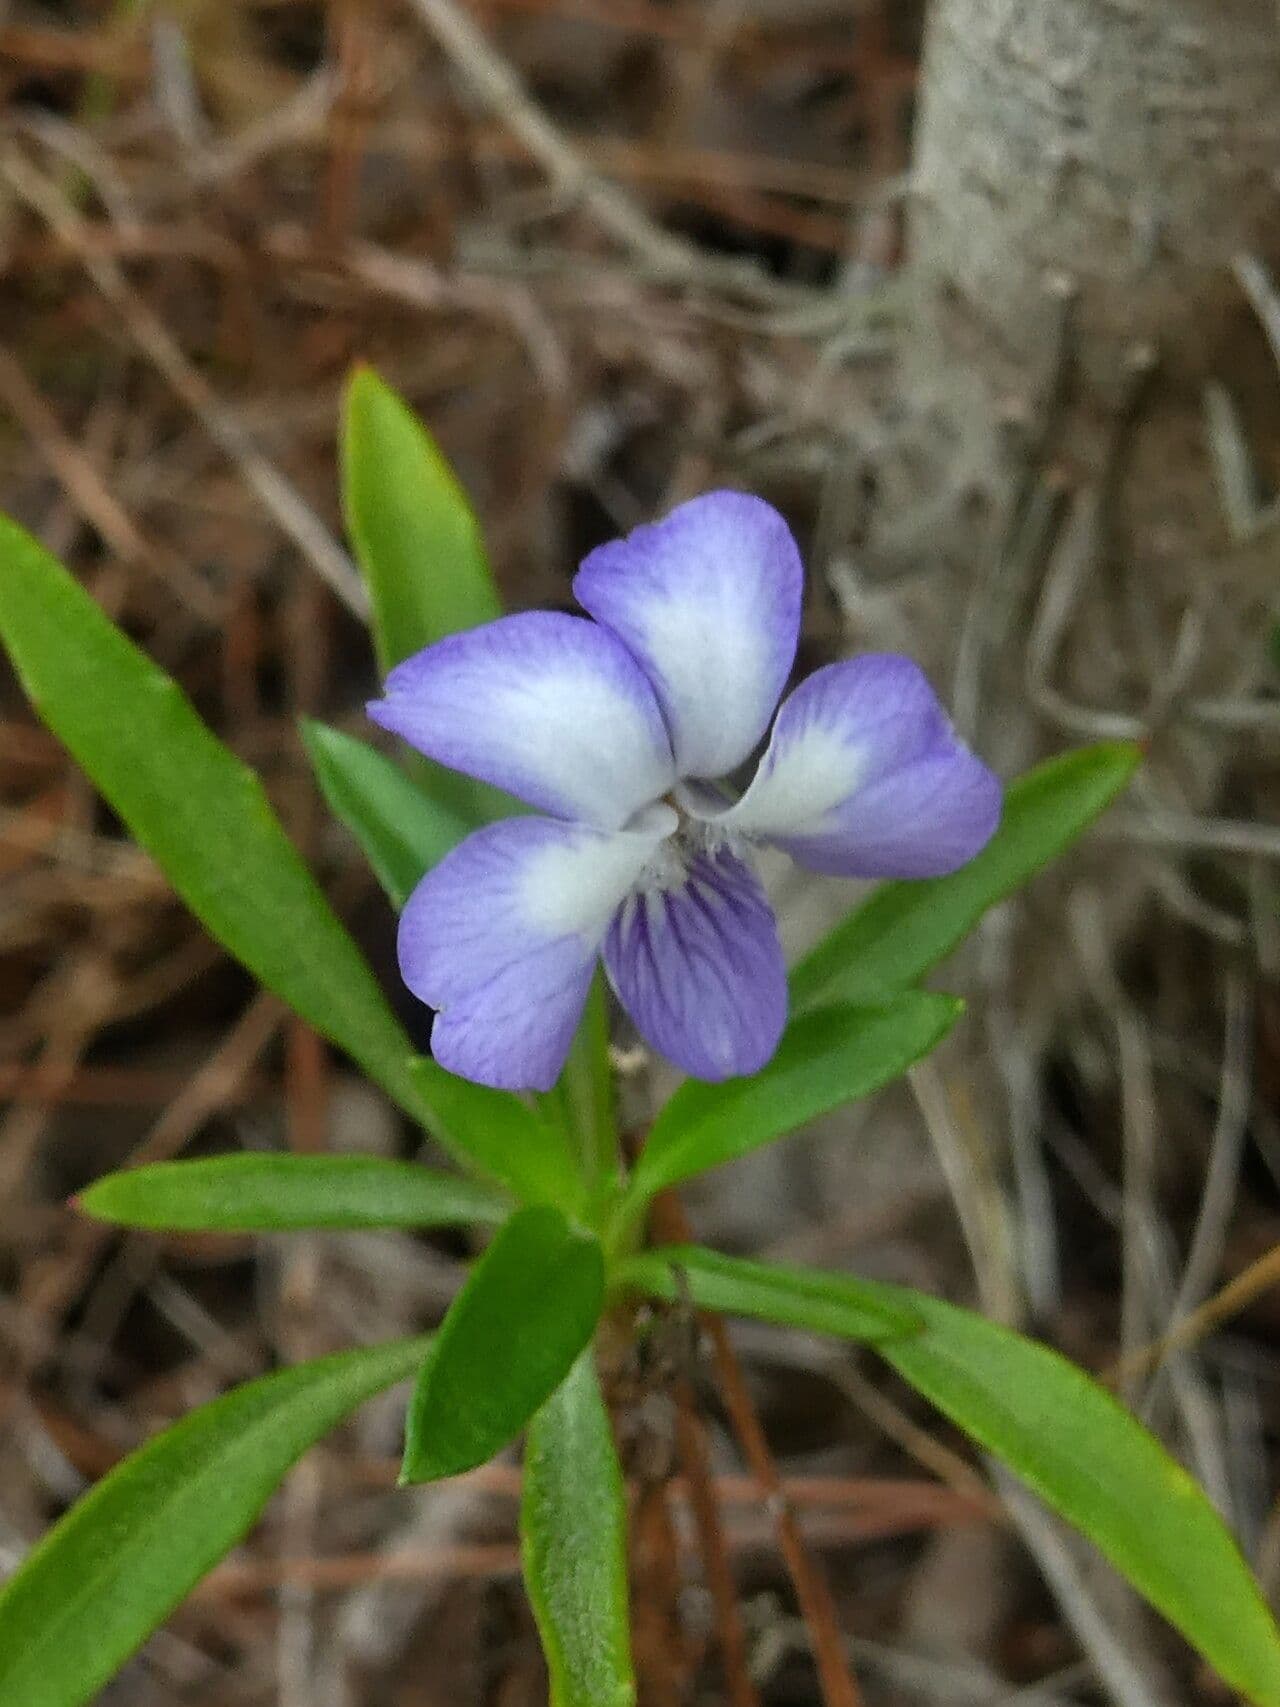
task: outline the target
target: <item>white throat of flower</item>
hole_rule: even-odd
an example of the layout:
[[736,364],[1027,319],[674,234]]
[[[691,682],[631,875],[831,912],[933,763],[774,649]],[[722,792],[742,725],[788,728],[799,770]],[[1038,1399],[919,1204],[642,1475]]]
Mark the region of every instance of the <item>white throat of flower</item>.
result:
[[683,889],[691,869],[700,857],[714,858],[726,849],[742,858],[747,848],[747,839],[688,808],[691,803],[682,791],[637,816],[637,823],[652,821],[651,814],[665,812],[674,815],[675,823],[663,840],[659,842],[634,883],[633,892],[642,895],[664,894]]

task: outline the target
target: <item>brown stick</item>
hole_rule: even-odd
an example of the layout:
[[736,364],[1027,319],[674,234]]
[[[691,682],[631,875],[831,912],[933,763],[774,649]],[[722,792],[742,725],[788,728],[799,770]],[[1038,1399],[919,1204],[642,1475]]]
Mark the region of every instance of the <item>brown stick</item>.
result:
[[730,1707],[760,1707],[760,1699],[750,1676],[747,1639],[738,1603],[718,1501],[712,1479],[704,1426],[697,1413],[690,1384],[682,1379],[676,1384],[676,1436],[678,1452],[686,1475],[688,1497],[698,1535],[705,1576],[715,1609],[717,1630]]
[[520,1567],[519,1548],[506,1541],[451,1544],[430,1549],[354,1553],[349,1555],[232,1560],[217,1567],[198,1586],[194,1598],[198,1601],[256,1596],[277,1590],[283,1584],[301,1585],[317,1590],[338,1591],[369,1582],[417,1582],[438,1576],[454,1581],[517,1577]]
[[666,1481],[656,1478],[641,1485],[632,1518],[632,1636],[635,1655],[640,1707],[679,1707],[684,1697],[684,1676],[687,1666],[686,1646],[679,1615],[680,1559]]
[[362,620],[368,612],[368,594],[353,564],[319,516],[260,449],[236,413],[223,403],[148,303],[138,294],[114,260],[94,254],[84,241],[90,225],[65,198],[54,180],[36,168],[19,149],[11,145],[0,151],[0,172],[21,201],[34,210],[71,249],[101,294],[115,307],[134,342],[236,468],[246,485],[340,600]]
[[[810,1553],[804,1541],[725,1326],[719,1315],[707,1314],[703,1318],[711,1342],[716,1372],[731,1422],[753,1475],[765,1490],[766,1505],[775,1522],[780,1549],[795,1590],[801,1613],[810,1633],[824,1707],[863,1707],[862,1697],[845,1655],[836,1607],[826,1577]],[[660,1238],[677,1243],[691,1242],[692,1230],[678,1198],[667,1192],[653,1206],[653,1225]]]

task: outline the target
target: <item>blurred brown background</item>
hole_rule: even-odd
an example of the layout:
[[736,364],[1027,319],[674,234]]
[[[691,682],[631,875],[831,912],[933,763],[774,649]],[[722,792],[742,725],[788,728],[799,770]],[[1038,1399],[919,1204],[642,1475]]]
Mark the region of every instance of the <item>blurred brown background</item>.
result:
[[[801,668],[871,645],[921,656],[967,732],[1006,775],[1083,739],[1125,734],[1149,743],[1144,776],[1084,846],[986,925],[946,978],[972,1005],[954,1042],[907,1086],[700,1186],[688,1204],[701,1235],[727,1246],[909,1280],[1024,1325],[1119,1385],[1209,1487],[1271,1589],[1279,1579],[1276,1192],[1280,1169],[1280,592],[1278,588],[1280,28],[1271,0],[171,0],[11,0],[0,7],[0,504],[41,534],[255,766],[369,953],[391,981],[394,921],[350,843],[319,811],[294,727],[304,710],[357,729],[375,677],[337,502],[336,423],[350,363],[371,360],[420,410],[471,491],[512,604],[565,603],[575,562],[594,543],[711,484],[750,485],[788,512],[811,566]],[[0,689],[0,1553],[7,1568],[68,1502],[152,1429],[263,1368],[434,1321],[459,1280],[462,1243],[394,1234],[271,1241],[120,1237],[79,1222],[62,1200],[94,1175],[130,1161],[253,1145],[411,1153],[399,1118],[217,952],[31,715],[7,672]],[[770,1329],[734,1333],[806,1543],[825,1569],[867,1702],[1217,1703],[1223,1694],[1172,1635],[1033,1505],[990,1497],[971,1456],[937,1420],[861,1360]],[[388,1400],[303,1463],[256,1532],[102,1698],[118,1707],[525,1707],[545,1689],[513,1551],[516,1473],[506,1465],[433,1491],[394,1492],[399,1405]],[[679,1630],[642,1616],[638,1642],[652,1700],[800,1706],[822,1698],[773,1525],[708,1392],[709,1442],[746,1632],[748,1668],[728,1691],[686,1506],[675,1500]],[[773,873],[785,931],[798,949],[849,904],[849,888]],[[659,1377],[635,1405],[635,1464],[673,1427]],[[663,1070],[629,1052],[623,1063],[637,1121],[663,1087]]]

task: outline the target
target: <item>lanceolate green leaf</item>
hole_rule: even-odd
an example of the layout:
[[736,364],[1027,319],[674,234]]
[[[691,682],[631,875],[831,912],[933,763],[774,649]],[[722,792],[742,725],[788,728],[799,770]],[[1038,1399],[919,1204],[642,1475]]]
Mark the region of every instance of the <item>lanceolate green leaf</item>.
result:
[[832,1001],[874,1001],[912,985],[956,947],[984,912],[1024,883],[1079,836],[1126,785],[1140,761],[1142,751],[1131,743],[1113,742],[1069,752],[1026,773],[1008,788],[1001,827],[983,852],[956,873],[937,879],[883,883],[796,966],[790,979],[795,1010]]
[[526,1584],[540,1632],[551,1684],[551,1707],[629,1707],[635,1697],[629,1638],[625,1494],[617,1456],[590,1349],[581,1354],[566,1379],[531,1421],[526,1442],[521,1513],[522,1557]]
[[69,1512],[34,1550],[0,1594],[0,1701],[23,1707],[77,1707],[91,1700],[127,1657],[158,1627],[197,1581],[248,1531],[277,1484],[299,1456],[367,1398],[414,1373],[429,1342],[412,1340],[340,1354],[253,1381],[192,1413],[120,1464]]
[[33,703],[211,934],[317,1029],[351,1054],[398,1102],[417,1111],[407,1067],[411,1047],[363,959],[275,818],[258,778],[210,733],[174,682],[113,626],[66,570],[13,522],[0,517],[0,632]]
[[[982,1447],[1018,1474],[1041,1498],[1082,1531],[1236,1688],[1262,1707],[1280,1707],[1280,1634],[1233,1539],[1201,1489],[1149,1432],[1104,1389],[1053,1350],[960,1308],[906,1288],[794,1270],[777,1271],[772,1283],[764,1266],[681,1248],[648,1254],[628,1265],[619,1278],[665,1298],[673,1295],[672,1263],[684,1271],[696,1302],[712,1303],[703,1275],[713,1272],[724,1307],[820,1331],[839,1332],[839,1312],[846,1301],[856,1322],[869,1305],[911,1312],[923,1323],[922,1331],[876,1344],[877,1353]],[[665,1263],[669,1274],[664,1282],[654,1272]]]
[[[502,610],[477,520],[448,463],[413,411],[371,368],[358,367],[352,375],[347,394],[341,450],[344,508],[356,554],[370,591],[375,646],[382,672],[446,635],[496,619]],[[416,758],[413,767],[432,799],[474,824],[513,811],[516,804],[498,790]]]
[[307,720],[302,725],[303,740],[328,807],[352,832],[394,908],[402,908],[422,876],[467,835],[473,824],[447,805],[430,797],[393,761],[363,741],[318,722]]
[[509,1443],[559,1385],[593,1334],[603,1302],[604,1262],[597,1240],[573,1229],[559,1212],[546,1206],[518,1210],[480,1259],[447,1314],[418,1380],[408,1413],[402,1482],[430,1481],[476,1467]]
[[672,1303],[687,1298],[699,1307],[870,1343],[886,1342],[921,1332],[924,1319],[908,1304],[885,1296],[886,1289],[847,1276],[832,1276],[729,1257],[703,1247],[680,1246],[642,1252],[619,1265],[612,1278],[615,1289],[637,1291]]
[[901,1375],[1096,1543],[1115,1565],[1214,1664],[1228,1682],[1265,1707],[1280,1707],[1280,1635],[1234,1540],[1196,1482],[1111,1395],[1059,1354],[965,1310],[901,1288],[884,1288],[925,1318],[925,1334],[880,1349]]
[[448,463],[413,411],[371,368],[359,366],[352,375],[347,394],[342,450],[344,501],[348,526],[370,590],[379,662],[384,671],[443,636],[495,619],[502,612],[477,520]]
[[790,1026],[773,1060],[758,1074],[717,1085],[689,1080],[669,1100],[653,1125],[633,1176],[632,1195],[640,1198],[758,1148],[843,1103],[867,1095],[896,1078],[937,1043],[954,1022],[962,1006],[951,997],[909,991],[881,1007],[833,1007],[805,1016]]
[[430,1129],[455,1157],[509,1188],[524,1202],[553,1203],[575,1212],[585,1204],[585,1184],[565,1130],[514,1094],[490,1089],[453,1076],[432,1060],[417,1058],[409,1071]]
[[476,1182],[436,1172],[416,1164],[354,1155],[314,1156],[246,1152],[222,1156],[152,1164],[104,1177],[77,1197],[75,1206],[98,1219],[126,1226],[169,1230],[282,1231],[313,1228],[344,1229],[501,1223],[511,1208],[504,1194]]

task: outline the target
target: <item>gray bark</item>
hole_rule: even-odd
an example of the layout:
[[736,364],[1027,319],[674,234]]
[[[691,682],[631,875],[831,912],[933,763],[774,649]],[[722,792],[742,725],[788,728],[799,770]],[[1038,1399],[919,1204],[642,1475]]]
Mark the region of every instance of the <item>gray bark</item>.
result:
[[[900,377],[901,414],[876,465],[879,505],[846,594],[858,643],[896,643],[885,610],[951,689],[960,727],[1006,772],[1089,735],[1144,735],[1152,745],[1129,811],[1214,815],[1234,753],[1255,731],[1277,729],[1274,704],[1257,692],[1268,667],[1262,638],[1275,613],[1278,527],[1257,531],[1240,512],[1280,483],[1275,423],[1280,417],[1280,329],[1269,348],[1256,301],[1280,255],[1280,13],[1275,0],[933,0],[922,80],[910,227],[909,284],[913,314]],[[1195,843],[1172,834],[1163,851],[1095,846],[1044,903],[1056,935],[1029,934],[1021,917],[988,922],[976,972],[992,998],[967,1035],[964,1073],[980,1089],[977,1128],[1023,1134],[1005,1160],[1019,1272],[1004,1251],[973,1252],[990,1285],[1053,1309],[1057,1274],[1039,1143],[1039,1051],[1046,1039],[1062,1047],[1064,1010],[1090,999],[1122,1026],[1129,1006],[1110,959],[1150,894],[1190,896],[1185,856]],[[1136,1624],[1117,1640],[1052,1527],[1024,1511],[1019,1523],[1114,1700],[1132,1705],[1166,1698],[1161,1670]],[[1167,1285],[1147,1275],[1127,1300],[1155,1325],[1171,1304]],[[1126,1184],[1140,1213],[1137,1143],[1126,1127]],[[1196,1443],[1194,1405],[1179,1400],[1178,1438]],[[875,576],[893,576],[891,599],[875,598]],[[1091,885],[1069,904],[1065,883]]]
[[[1005,764],[1027,763],[1048,733],[1131,733],[1176,725],[1161,752],[1180,804],[1206,807],[1219,769],[1207,758],[1201,720],[1170,718],[1169,683],[1205,698],[1247,697],[1253,682],[1240,657],[1241,624],[1263,622],[1270,564],[1228,527],[1220,470],[1206,433],[1206,387],[1225,403],[1232,447],[1272,487],[1280,469],[1265,467],[1280,390],[1276,364],[1234,265],[1245,254],[1265,268],[1280,255],[1280,21],[1275,0],[934,0],[923,71],[910,227],[911,330],[901,380],[915,428],[910,453],[882,466],[882,502],[868,557],[874,568],[940,563],[954,572],[927,586],[920,610],[939,619],[939,665],[961,637],[955,687],[961,722],[974,734],[995,715]],[[1071,577],[1093,589],[1087,637],[1066,613],[1049,668],[1042,655],[1047,601],[1071,604]],[[1177,656],[1189,611],[1195,616],[1192,655]]]
[[1273,246],[1280,228],[1280,22],[1274,0],[937,0],[931,20],[917,142],[913,245],[923,329],[938,339],[931,356],[957,356],[976,367],[995,391],[1018,386],[1037,366],[1050,318],[1046,281],[1069,278],[1078,288],[1077,348],[1086,383],[1104,399],[1113,395],[1128,352],[1137,344],[1156,343],[1171,376],[1204,377],[1216,360],[1222,324],[1240,319],[1240,294],[1227,267],[1234,254]]

